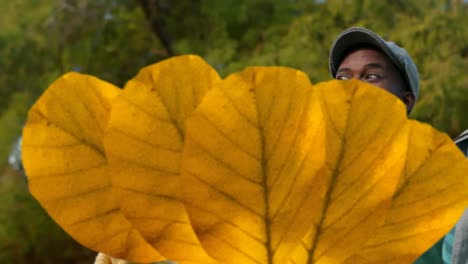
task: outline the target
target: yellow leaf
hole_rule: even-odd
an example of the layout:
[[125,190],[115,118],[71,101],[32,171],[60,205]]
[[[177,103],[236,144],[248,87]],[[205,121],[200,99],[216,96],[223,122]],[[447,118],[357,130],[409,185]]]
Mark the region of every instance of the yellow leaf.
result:
[[307,76],[296,70],[285,68],[260,68],[247,68],[241,74],[233,74],[208,93],[200,105],[188,120],[181,172],[186,207],[192,224],[203,246],[210,255],[222,263],[285,263],[290,253],[313,226],[316,213],[321,210],[320,201],[323,197],[324,180],[317,176],[325,161],[325,127],[319,100],[312,91]]
[[102,136],[108,121],[111,101],[120,91],[117,87],[90,76],[74,73],[68,73],[52,84],[30,110],[28,120],[23,132],[22,156],[31,192],[57,223],[76,240],[91,249],[104,252],[113,256],[144,262],[162,260],[161,256],[148,244],[122,215],[114,198],[110,179],[111,169],[107,164],[102,143]]
[[63,76],[51,85],[30,111],[23,133],[23,158],[32,193],[55,220],[75,239],[89,248],[129,261],[152,262],[169,258],[185,264],[226,263],[258,264],[309,263],[409,263],[451,228],[468,202],[468,180],[464,180],[468,163],[449,138],[429,127],[407,119],[405,107],[399,99],[383,90],[358,81],[332,81],[311,86],[306,75],[293,69],[278,67],[254,67],[221,80],[213,69],[196,55],[177,57],[143,69],[121,92],[116,87],[90,76],[72,73]]
[[117,172],[113,175],[113,182],[119,193],[121,209],[125,215],[151,245],[168,258],[181,263],[211,263],[210,259],[201,247],[191,227],[180,196],[179,176],[180,158],[184,142],[185,121],[214,83],[220,81],[218,73],[198,56],[189,55],[172,58],[142,69],[136,77],[128,82],[123,91],[114,101],[109,124],[105,137],[105,147],[109,162]]
[[[373,238],[366,243],[364,248],[353,257],[359,257],[362,263],[411,263],[424,252],[434,244],[453,227],[468,203],[468,182],[466,175],[468,168],[468,161],[459,150],[448,136],[439,132],[427,125],[422,124],[411,120],[410,127],[410,138],[408,150],[408,156],[405,167],[405,172],[394,196],[392,206],[385,225],[378,230]],[[354,263],[350,258],[349,263]]]
[[383,222],[394,191],[399,180],[406,156],[408,129],[405,108],[399,99],[380,89],[358,81],[332,81],[316,85],[313,89],[319,93],[327,122],[327,164],[322,177],[327,178],[326,193],[323,202],[323,209],[319,214],[319,219],[315,227],[305,238],[302,245],[291,255],[291,263],[340,263],[355,252]]

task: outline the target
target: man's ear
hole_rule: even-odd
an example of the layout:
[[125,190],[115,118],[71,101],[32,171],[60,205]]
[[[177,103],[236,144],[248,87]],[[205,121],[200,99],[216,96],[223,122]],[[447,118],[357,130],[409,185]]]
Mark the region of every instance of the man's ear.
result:
[[415,95],[411,92],[405,92],[402,99],[407,108],[407,111],[408,115],[410,114],[414,106],[416,100]]

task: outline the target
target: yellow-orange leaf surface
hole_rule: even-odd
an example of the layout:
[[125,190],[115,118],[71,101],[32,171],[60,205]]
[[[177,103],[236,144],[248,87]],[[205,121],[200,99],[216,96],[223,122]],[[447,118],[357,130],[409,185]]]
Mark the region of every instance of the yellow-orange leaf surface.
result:
[[435,130],[429,126],[415,121],[410,121],[410,139],[408,149],[408,155],[403,176],[394,195],[391,209],[384,226],[378,229],[376,233],[354,257],[348,260],[348,263],[392,263],[413,263],[420,255],[434,244],[443,236],[448,233],[453,226],[453,219],[460,217],[468,202],[467,192],[468,188],[468,183],[465,179],[468,171],[468,161],[453,143],[449,137]]
[[180,197],[179,174],[180,158],[184,142],[185,121],[214,83],[219,82],[220,78],[214,69],[197,56],[180,56],[142,69],[138,75],[127,83],[123,91],[114,101],[108,128],[105,137],[106,152],[110,164],[117,170],[113,176],[113,185],[117,188],[122,212],[141,233],[148,242],[165,256],[180,263],[210,263],[210,259],[201,247],[191,227]]
[[239,74],[233,74],[209,93],[187,123],[186,139],[182,169],[182,179],[187,209],[194,228],[207,252],[222,263],[284,263],[290,252],[313,225],[323,196],[323,180],[317,175],[325,160],[325,128],[320,105],[310,86],[307,76],[298,71],[285,68],[250,68]]
[[107,123],[112,100],[119,92],[117,87],[90,76],[70,72],[53,83],[30,110],[27,123],[23,131],[22,157],[28,178],[30,190],[56,222],[76,240],[89,248],[122,258],[145,262],[162,259],[159,255],[140,235],[123,216],[113,196],[111,182],[112,168],[108,166],[102,144],[104,130]]
[[[401,174],[405,159],[408,140],[408,131],[406,113],[403,105],[398,99],[387,92],[358,81],[331,81],[314,86],[321,100],[327,127],[327,163],[322,177],[327,178],[326,195],[322,201],[323,205],[316,228],[312,228],[302,244],[291,257],[292,263],[341,263],[365,242],[378,226],[382,224],[390,204],[391,198]],[[379,98],[378,104],[375,98]]]
[[79,242],[88,247],[115,257],[143,263],[170,258],[184,264],[224,263],[228,264],[341,263],[411,263],[452,227],[468,202],[468,162],[447,136],[426,125],[407,119],[405,107],[399,99],[384,90],[359,81],[331,81],[312,86],[304,73],[285,67],[252,67],[221,80],[213,69],[197,56],[188,55],[173,58],[145,68],[120,91],[116,87],[90,76],[75,74],[64,75],[50,87],[31,109],[23,134],[23,160],[32,193],[56,221]]

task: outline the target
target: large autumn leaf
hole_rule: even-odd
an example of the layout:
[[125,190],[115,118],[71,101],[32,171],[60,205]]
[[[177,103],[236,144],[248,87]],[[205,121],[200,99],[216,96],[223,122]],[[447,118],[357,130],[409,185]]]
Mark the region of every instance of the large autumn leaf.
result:
[[222,263],[284,263],[293,248],[313,225],[316,214],[321,210],[320,201],[323,197],[324,178],[317,177],[325,161],[325,127],[319,100],[312,91],[307,77],[301,72],[286,68],[250,68],[239,74],[234,74],[209,93],[187,123],[186,140],[182,170],[182,178],[187,209],[195,230],[207,252]]
[[[291,256],[291,263],[339,263],[361,246],[384,220],[389,207],[392,195],[399,180],[406,156],[408,132],[406,113],[403,104],[395,97],[383,90],[358,81],[343,82],[337,81],[331,81],[313,86],[321,100],[327,127],[327,161],[326,166],[321,177],[327,178],[325,195],[322,201],[323,209],[317,213],[318,220],[305,238],[303,242]],[[378,104],[374,98],[379,98]]]
[[30,110],[27,122],[23,132],[22,156],[31,192],[57,223],[75,239],[90,249],[101,251],[116,257],[145,262],[163,259],[140,235],[123,216],[114,198],[110,178],[113,170],[107,164],[102,143],[103,133],[108,121],[111,102],[119,92],[118,88],[110,84],[87,75],[70,73],[61,77],[51,85]]
[[216,71],[198,56],[189,55],[172,58],[142,69],[137,76],[128,82],[123,91],[113,103],[109,124],[105,137],[106,154],[115,171],[112,182],[119,192],[121,209],[125,215],[151,245],[156,248],[165,256],[180,263],[211,263],[210,259],[201,247],[190,224],[180,197],[179,174],[180,158],[184,142],[185,120],[198,105],[205,93],[220,79]]
[[410,127],[410,138],[408,150],[408,155],[403,176],[394,195],[391,209],[385,223],[355,256],[349,259],[347,263],[411,263],[450,230],[465,208],[468,203],[468,183],[465,179],[468,168],[468,161],[453,143],[448,136],[435,130],[429,126],[411,120]]
[[[325,84],[327,92],[339,97],[344,106],[355,105],[347,112],[337,105],[335,111],[341,115],[340,123],[335,125],[337,135],[332,135],[337,145],[326,160],[334,160],[330,168],[336,174],[324,173],[326,123],[318,94],[310,85],[307,77],[300,72],[286,68],[250,68],[239,74],[233,74],[216,88],[208,93],[203,102],[188,120],[182,172],[187,210],[195,230],[207,252],[222,263],[286,263],[293,250],[310,230],[317,234],[319,245],[325,244],[330,248],[344,240],[345,235],[353,234],[351,229],[370,226],[366,218],[372,211],[381,215],[380,208],[386,205],[397,181],[404,160],[406,131],[404,110],[399,108],[388,111],[381,110],[381,115],[394,114],[398,117],[391,121],[374,116],[378,122],[370,126],[366,135],[360,135],[362,122],[367,121],[364,113],[373,103],[364,96],[366,92],[375,93],[373,89],[346,86],[336,82]],[[317,225],[328,227],[332,233],[314,231]],[[386,174],[394,172],[396,177],[385,179]],[[347,251],[349,244],[342,244],[340,249]],[[381,151],[381,157],[376,157],[375,151]],[[381,173],[376,169],[390,169]],[[377,133],[382,133],[379,139],[375,139]],[[390,103],[397,103],[390,97]]]
[[124,91],[92,77],[78,74],[67,74],[55,82],[32,108],[24,131],[23,157],[32,192],[53,218],[78,241],[90,248],[116,257],[139,262],[159,261],[167,257],[183,263],[319,263],[409,263],[454,224],[467,200],[467,180],[462,177],[467,168],[467,162],[447,137],[427,126],[407,120],[405,108],[399,99],[383,90],[358,81],[333,81],[311,86],[306,75],[293,69],[279,67],[251,68],[220,81],[216,73],[197,56],[182,56],[148,67],[128,83]]

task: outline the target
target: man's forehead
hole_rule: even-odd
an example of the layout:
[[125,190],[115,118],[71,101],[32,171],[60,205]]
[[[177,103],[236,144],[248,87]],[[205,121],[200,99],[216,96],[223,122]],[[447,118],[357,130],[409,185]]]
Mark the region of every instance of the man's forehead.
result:
[[372,50],[379,53],[384,56],[387,57],[388,57],[381,49],[375,46],[370,44],[363,43],[361,44],[357,44],[349,47],[341,54],[343,54],[341,58],[342,60],[345,58],[351,53],[355,52],[359,50]]
[[349,52],[342,61],[339,66],[338,71],[343,68],[345,68],[350,65],[359,64],[368,68],[387,68],[388,65],[392,65],[390,59],[383,53],[375,49],[363,48],[358,48],[360,49],[355,49]]
[[390,62],[390,60],[386,54],[379,50],[375,48],[369,47],[362,47],[360,48],[356,48],[349,50],[344,57],[344,58],[341,63],[342,63],[346,60],[351,56],[355,59],[359,58],[362,59],[369,58],[367,59],[380,60],[387,62]]
[[[358,66],[364,70],[375,70],[379,69],[384,71],[388,68],[386,64],[382,62],[369,62]],[[337,71],[337,74],[340,73],[351,71],[353,70],[352,63],[348,64],[341,64]]]

